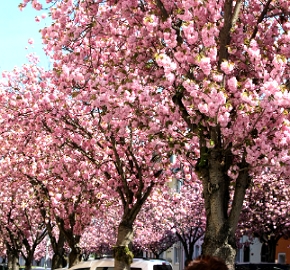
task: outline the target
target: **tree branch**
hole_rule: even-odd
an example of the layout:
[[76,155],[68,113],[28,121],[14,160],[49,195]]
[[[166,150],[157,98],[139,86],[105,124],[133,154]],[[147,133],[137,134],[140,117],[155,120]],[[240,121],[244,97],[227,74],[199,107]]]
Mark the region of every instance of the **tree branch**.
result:
[[232,7],[233,1],[231,0],[227,0],[225,1],[224,10],[224,23],[223,27],[220,32],[219,38],[220,42],[219,61],[219,67],[222,62],[223,61],[228,59],[228,51],[227,47],[230,43],[231,37],[230,35],[238,19],[241,8],[243,1],[244,0],[237,0],[234,9],[232,13]]
[[163,21],[166,21],[169,16],[161,0],[156,0],[157,7],[158,7],[161,13],[161,17]]
[[185,106],[184,105],[182,101],[183,95],[183,90],[179,91],[178,90],[172,98],[173,103],[178,107],[180,112],[183,119],[186,123],[189,129],[194,133],[195,133],[199,130],[198,129],[197,125],[192,123],[191,121],[191,117],[187,111]]
[[244,0],[238,0],[237,2],[236,0],[236,5],[235,5],[232,17],[231,26],[232,24],[232,30],[235,25],[239,16],[240,11],[243,1]]
[[260,13],[260,17],[259,17],[256,25],[250,39],[251,40],[255,38],[258,31],[258,25],[262,22],[266,15],[269,8],[270,4],[272,0],[268,0],[261,14]]
[[219,55],[219,66],[223,61],[228,59],[228,51],[227,46],[229,45],[230,41],[230,31],[232,27],[232,4],[233,0],[226,0],[224,6],[224,23],[223,27],[220,32],[219,37],[220,44]]

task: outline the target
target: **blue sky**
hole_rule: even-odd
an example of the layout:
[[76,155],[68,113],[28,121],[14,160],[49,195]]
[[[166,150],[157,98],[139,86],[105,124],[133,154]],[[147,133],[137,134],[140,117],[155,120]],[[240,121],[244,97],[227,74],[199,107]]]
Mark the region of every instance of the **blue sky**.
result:
[[[42,49],[43,45],[41,39],[40,29],[49,24],[49,19],[44,19],[37,23],[34,18],[46,12],[33,10],[30,5],[21,11],[19,10],[18,6],[21,0],[0,0],[0,72],[7,70],[12,70],[16,66],[20,66],[27,62],[26,56],[28,53],[35,52],[40,58],[40,65],[47,69],[50,67],[49,60],[45,55]],[[28,41],[31,37],[34,41],[34,44],[29,46]]]

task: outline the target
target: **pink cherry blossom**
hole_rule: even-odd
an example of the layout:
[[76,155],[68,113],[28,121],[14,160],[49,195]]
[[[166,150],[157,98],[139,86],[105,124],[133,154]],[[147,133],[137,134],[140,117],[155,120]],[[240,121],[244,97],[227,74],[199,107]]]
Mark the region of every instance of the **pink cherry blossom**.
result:
[[29,40],[28,38],[28,42],[31,46],[34,42],[34,41],[31,37]]
[[199,62],[198,60],[198,64],[204,73],[205,75],[209,75],[211,70],[211,63],[210,58],[204,57],[203,56],[200,60]]
[[229,62],[227,61],[223,61],[221,64],[221,68],[224,72],[225,74],[229,74],[233,71],[235,66],[234,63]]
[[[203,252],[220,256],[233,268],[235,253],[234,237],[245,196],[250,188],[259,188],[259,179],[262,185],[266,182],[264,178],[259,178],[263,173],[276,176],[270,181],[288,182],[290,167],[289,146],[289,71],[290,43],[288,17],[278,14],[289,14],[288,0],[275,1],[264,5],[259,0],[241,1],[172,1],[168,0],[154,1],[119,0],[115,1],[77,1],[58,1],[54,6],[46,5],[51,15],[52,24],[41,31],[45,51],[53,63],[52,69],[46,72],[33,70],[33,64],[14,71],[6,76],[1,97],[3,114],[1,123],[3,167],[17,178],[23,167],[29,167],[30,177],[39,177],[46,183],[54,183],[58,193],[67,187],[61,199],[54,207],[54,215],[62,218],[64,230],[72,229],[72,239],[83,233],[86,226],[91,226],[90,215],[99,215],[85,203],[98,193],[100,199],[111,195],[112,202],[94,201],[94,207],[106,212],[106,205],[113,205],[118,213],[118,224],[120,231],[126,230],[127,235],[133,235],[134,224],[148,197],[175,176],[168,158],[174,153],[181,163],[177,174],[180,179],[193,183],[201,178],[207,219]],[[95,184],[86,188],[93,192],[77,204],[82,207],[74,209],[81,186],[91,182]],[[115,244],[132,246],[133,236],[129,240],[117,232]],[[78,217],[75,228],[70,228],[66,213],[71,213]],[[35,9],[42,8],[37,0],[23,1],[22,9],[30,2]],[[156,220],[162,223],[162,207],[157,205]],[[271,213],[273,206],[265,204],[269,211],[266,215],[272,223]],[[175,208],[184,217],[185,205]],[[76,253],[76,241],[69,248]],[[116,268],[122,267],[116,259]],[[220,231],[228,236],[226,241]],[[158,234],[159,241],[165,234]],[[129,220],[129,227],[123,224]],[[87,209],[80,214],[80,209]],[[142,228],[138,227],[139,236]],[[112,244],[109,237],[107,244]]]

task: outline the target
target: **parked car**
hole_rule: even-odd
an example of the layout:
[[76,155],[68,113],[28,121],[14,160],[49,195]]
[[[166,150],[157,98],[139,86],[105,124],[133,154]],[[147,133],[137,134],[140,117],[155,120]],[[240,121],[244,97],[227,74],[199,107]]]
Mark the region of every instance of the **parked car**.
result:
[[8,270],[8,265],[5,263],[1,263],[0,266],[0,270]]
[[[40,266],[33,266],[35,265],[31,266],[31,270],[51,270],[51,268],[45,267],[47,268]],[[25,265],[20,265],[19,268],[19,270],[25,270]],[[1,268],[0,270],[2,270]]]
[[290,266],[287,264],[268,263],[267,263],[239,263],[235,265],[235,270],[290,270]]
[[[130,266],[132,270],[172,270],[172,266],[168,261],[157,259],[133,258],[133,262]],[[112,258],[103,258],[101,259],[85,261],[84,261],[68,269],[71,270],[114,270],[114,259]]]

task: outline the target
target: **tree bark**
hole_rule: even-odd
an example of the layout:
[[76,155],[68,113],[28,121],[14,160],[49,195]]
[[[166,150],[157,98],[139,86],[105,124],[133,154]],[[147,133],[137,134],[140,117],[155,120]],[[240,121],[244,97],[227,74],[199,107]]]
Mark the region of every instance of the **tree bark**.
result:
[[74,234],[73,229],[76,223],[74,216],[74,214],[70,214],[69,217],[70,223],[70,227],[66,229],[64,220],[58,216],[56,216],[56,218],[59,230],[60,230],[61,234],[64,238],[60,241],[62,239],[59,239],[59,244],[58,248],[63,248],[63,243],[62,241],[65,239],[67,243],[71,250],[69,255],[68,258],[69,264],[69,268],[77,264],[81,261],[82,256],[82,252],[80,247],[79,246],[81,235],[78,235]]
[[32,266],[33,258],[34,254],[34,250],[33,252],[29,252],[29,255],[28,253],[25,259],[25,270],[31,270]]
[[229,196],[230,190],[230,180],[227,174],[228,167],[232,163],[231,160],[227,161],[227,156],[222,152],[217,149],[207,149],[208,153],[207,165],[201,168],[201,177],[203,185],[203,191],[205,202],[207,222],[203,246],[203,254],[217,256],[223,259],[230,269],[234,269],[235,258],[236,254],[236,245],[235,232],[242,207],[245,194],[249,181],[249,177],[247,168],[248,164],[244,160],[238,164],[240,170],[238,178],[234,181],[231,184],[235,184],[233,200],[231,202]]
[[66,259],[64,258],[63,254],[57,254],[55,253],[52,258],[52,270],[59,268],[63,268],[66,267],[67,263]]
[[7,253],[8,261],[8,270],[19,270],[19,252],[15,250],[9,250],[7,251],[8,255]]
[[275,238],[277,237],[272,237],[269,241],[269,247],[270,251],[269,262],[275,263],[276,249],[277,244],[279,239]]
[[70,268],[75,265],[79,263],[81,260],[82,255],[81,250],[79,247],[73,247],[72,249],[71,247],[71,252],[69,254],[69,268]]
[[130,250],[132,250],[133,232],[133,223],[126,221],[123,220],[120,224],[118,228],[118,232],[116,246],[114,253],[115,263],[115,270],[130,270],[130,265],[128,262],[128,257],[126,256],[130,256],[129,254],[125,256],[124,255],[122,260],[120,257],[120,254],[116,253],[121,252],[116,249],[118,249],[122,250],[123,246],[125,249],[126,247]]
[[189,232],[185,233],[180,233],[176,232],[176,234],[183,247],[185,254],[186,259],[188,260],[192,260],[193,258],[194,252],[194,248],[195,244],[200,238],[203,234],[198,233],[201,229],[197,227],[195,228],[191,228]]
[[61,268],[66,267],[67,263],[68,263],[64,256],[65,252],[64,248],[65,238],[63,231],[61,231],[59,232],[58,241],[55,237],[52,232],[52,227],[50,223],[49,226],[48,233],[50,240],[52,249],[53,249],[54,254],[52,258],[52,270],[59,268]]
[[229,268],[230,269],[234,269],[235,258],[236,254],[236,250],[235,239],[231,234],[230,229],[225,227],[218,232],[211,230],[206,230],[205,239],[204,238],[203,249],[203,254],[207,254],[211,255],[216,256],[223,259]]
[[[273,236],[272,238],[271,236],[269,240],[264,242],[263,244],[264,248],[266,248],[267,251],[263,254],[261,254],[261,261],[264,262],[275,263],[276,249],[277,244],[280,238],[280,237]],[[262,249],[263,251],[263,248]]]

